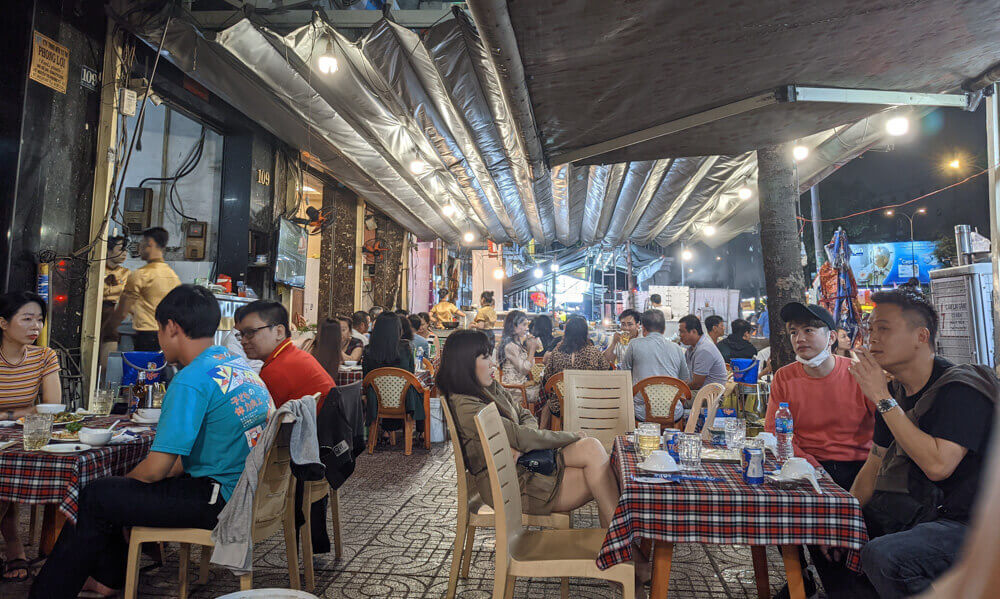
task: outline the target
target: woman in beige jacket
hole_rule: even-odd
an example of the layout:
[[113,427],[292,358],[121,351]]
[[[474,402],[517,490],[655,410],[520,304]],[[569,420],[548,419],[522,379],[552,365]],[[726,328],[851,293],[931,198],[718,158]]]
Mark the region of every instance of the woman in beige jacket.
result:
[[468,469],[484,501],[493,504],[486,464],[476,429],[475,415],[490,402],[496,404],[516,461],[520,454],[537,449],[556,449],[556,471],[549,475],[529,471],[519,464],[517,468],[524,512],[534,514],[547,514],[553,511],[568,512],[593,500],[597,501],[601,526],[608,527],[619,498],[619,490],[610,466],[609,456],[599,441],[576,433],[539,430],[537,422],[492,376],[492,345],[487,335],[478,330],[462,330],[451,334],[446,341],[436,383],[447,400],[453,415]]

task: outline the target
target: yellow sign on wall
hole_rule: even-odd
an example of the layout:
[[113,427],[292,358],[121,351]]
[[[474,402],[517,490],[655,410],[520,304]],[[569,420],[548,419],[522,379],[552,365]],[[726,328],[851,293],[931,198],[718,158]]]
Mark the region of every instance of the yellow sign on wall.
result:
[[33,48],[30,66],[29,78],[61,93],[66,93],[68,80],[69,52],[68,48],[35,31],[33,35]]

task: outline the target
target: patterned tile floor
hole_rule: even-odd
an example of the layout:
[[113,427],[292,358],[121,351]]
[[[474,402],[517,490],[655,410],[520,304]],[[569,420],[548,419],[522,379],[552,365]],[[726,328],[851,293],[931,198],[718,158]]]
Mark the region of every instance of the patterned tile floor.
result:
[[[455,473],[450,444],[436,444],[430,452],[416,448],[412,456],[404,456],[401,450],[379,448],[373,456],[362,454],[357,471],[341,490],[341,511],[343,534],[343,557],[335,559],[332,553],[316,556],[317,596],[327,598],[443,598],[447,585],[455,523]],[[741,546],[708,546],[684,543],[675,549],[670,586],[671,597],[703,599],[757,597],[749,549]],[[487,599],[492,593],[494,537],[482,531],[477,536],[469,579],[459,581],[458,597],[465,599]],[[254,583],[256,588],[288,586],[284,544],[280,534],[256,546]],[[142,572],[140,597],[177,597],[177,546],[168,546],[165,565]],[[213,598],[238,590],[238,581],[226,571],[213,569],[207,585],[196,584],[197,569],[192,563],[192,598]],[[572,580],[571,595],[582,599],[620,597],[620,592],[597,580]],[[560,596],[557,580],[519,580],[517,584],[515,596],[535,598]],[[780,555],[773,549],[768,552],[772,593],[784,583]],[[574,514],[574,527],[597,526],[596,510],[592,504]],[[28,584],[1,584],[0,597],[26,597]],[[26,535],[27,518],[22,523]]]

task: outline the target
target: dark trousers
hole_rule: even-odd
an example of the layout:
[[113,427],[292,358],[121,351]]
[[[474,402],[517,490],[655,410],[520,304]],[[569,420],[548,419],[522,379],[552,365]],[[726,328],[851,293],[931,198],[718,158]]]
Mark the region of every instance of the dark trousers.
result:
[[146,483],[123,477],[112,477],[95,480],[81,491],[76,525],[66,524],[45,564],[34,581],[29,597],[37,599],[76,598],[89,576],[109,587],[119,589],[124,587],[128,546],[122,530],[132,526],[196,528],[213,529],[225,503],[219,493],[213,505],[210,501],[216,483],[210,479],[183,476],[152,483]]
[[136,331],[134,338],[134,347],[135,351],[151,351],[155,352],[160,350],[157,331]]
[[[856,599],[876,595],[865,592],[870,588],[864,578],[846,567],[842,561],[831,561],[824,556],[819,546],[809,546],[808,548],[812,562],[815,567],[829,599],[847,598]],[[821,461],[821,465],[835,482],[843,489],[849,491],[858,473],[865,461]]]
[[939,519],[934,521],[919,524],[908,530],[882,536],[868,542],[861,551],[862,567],[867,578],[877,591],[880,599],[900,599],[918,594],[928,589],[933,581],[946,571],[956,562],[968,529],[968,524],[946,519]]

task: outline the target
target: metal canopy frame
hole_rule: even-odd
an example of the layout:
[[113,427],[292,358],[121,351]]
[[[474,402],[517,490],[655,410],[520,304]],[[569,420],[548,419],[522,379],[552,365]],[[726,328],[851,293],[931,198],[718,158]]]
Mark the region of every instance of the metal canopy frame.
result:
[[675,133],[769,106],[783,103],[806,102],[899,106],[903,105],[916,106],[950,107],[972,110],[976,103],[971,94],[954,94],[833,88],[789,85],[783,88],[760,94],[735,102],[669,121],[653,127],[584,147],[553,155],[550,160],[552,166],[575,162]]
[[[263,10],[246,12],[242,10],[200,10],[190,11],[200,28],[210,30],[222,29],[249,14],[256,14],[265,19],[269,27],[296,28],[311,22],[314,14],[314,9],[296,9],[274,12]],[[391,11],[392,21],[405,27],[424,29],[452,16],[451,7],[438,9],[398,10]],[[383,12],[376,10],[325,10],[324,15],[330,24],[336,27],[367,29],[383,18]]]

